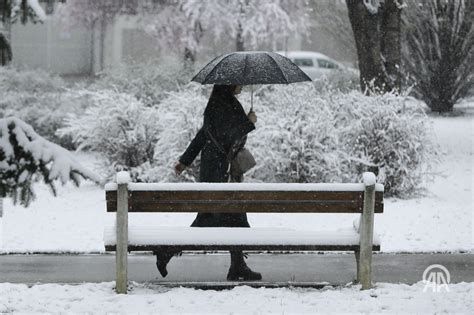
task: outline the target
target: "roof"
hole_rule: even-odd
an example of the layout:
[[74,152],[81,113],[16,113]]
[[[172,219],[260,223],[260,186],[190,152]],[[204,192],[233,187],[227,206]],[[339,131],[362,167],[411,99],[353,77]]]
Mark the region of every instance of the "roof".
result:
[[318,52],[308,51],[278,51],[275,53],[277,53],[284,56],[292,58],[322,58],[331,60],[333,59],[323,54]]

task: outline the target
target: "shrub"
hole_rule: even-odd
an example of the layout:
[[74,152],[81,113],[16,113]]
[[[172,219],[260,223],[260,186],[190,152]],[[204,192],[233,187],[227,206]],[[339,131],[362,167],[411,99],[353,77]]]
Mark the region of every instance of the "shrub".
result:
[[64,81],[60,78],[40,70],[32,70],[18,71],[12,68],[0,68],[0,117],[17,117],[21,119],[32,126],[36,132],[48,140],[58,144],[68,149],[73,149],[74,147],[69,137],[58,137],[55,133],[57,129],[63,127],[63,121],[67,114],[73,112],[81,112],[87,104],[76,98],[68,90]]
[[159,138],[155,146],[155,156],[154,154],[155,167],[142,175],[142,178],[147,181],[172,182],[185,180],[186,181],[197,181],[199,177],[199,172],[200,158],[198,156],[190,168],[179,178],[174,174],[173,168],[174,164],[184,152],[188,145],[202,126],[204,109],[207,103],[207,89],[199,85],[191,84],[179,91],[169,93],[167,97],[162,101],[159,107],[159,125],[164,127],[160,131]]
[[77,93],[82,97],[87,96],[91,104],[82,115],[72,114],[65,121],[65,126],[56,132],[60,136],[70,136],[73,142],[78,146],[78,150],[90,150],[102,153],[106,157],[108,165],[106,167],[111,175],[116,171],[127,170],[131,172],[134,180],[140,180],[142,165],[153,164],[154,146],[158,139],[159,121],[159,111],[144,105],[142,101],[133,96],[111,90],[104,90],[99,92],[82,91]]
[[55,131],[64,126],[64,119],[71,113],[79,113],[83,112],[87,104],[73,93],[41,93],[29,94],[12,92],[14,93],[3,93],[3,97],[0,101],[0,117],[17,117],[21,119],[32,126],[37,132],[48,140],[68,149],[75,149],[75,145],[72,142],[70,137],[62,137],[57,135]]
[[0,91],[5,92],[25,93],[29,94],[42,93],[59,92],[64,91],[66,84],[61,78],[43,70],[22,70],[20,71],[11,67],[0,67]]
[[106,71],[100,74],[98,79],[90,86],[90,89],[99,91],[105,89],[111,89],[132,95],[143,102],[147,106],[153,106],[158,104],[166,97],[168,92],[177,90],[191,80],[191,74],[186,72],[183,68],[181,64],[174,62],[163,62],[151,61],[144,63],[138,63],[124,64],[119,67]]
[[[405,107],[405,97],[389,94],[378,96],[366,96],[356,90],[349,93],[331,92],[319,93],[310,83],[286,86],[262,86],[255,94],[255,109],[258,115],[257,130],[249,135],[248,145],[259,164],[246,175],[248,181],[280,182],[361,182],[361,174],[366,171],[374,171],[378,176],[378,181],[384,184],[389,195],[406,196],[415,191],[427,177],[431,165],[436,159],[435,148],[430,139],[430,131],[427,118],[421,108],[415,104]],[[160,105],[160,125],[168,127],[161,129],[155,149],[155,165],[143,170],[141,178],[147,181],[177,181],[172,171],[173,164],[183,152],[202,124],[202,113],[207,101],[208,93],[203,96],[204,89],[194,87],[171,93]],[[186,180],[197,181],[197,162],[187,174]],[[241,97],[242,104],[249,104],[248,94]]]
[[359,73],[356,71],[348,69],[350,70],[341,70],[332,72],[325,75],[320,78],[313,81],[315,89],[321,93],[325,93],[329,91],[335,91],[345,93],[360,89],[360,82]]
[[250,135],[248,145],[259,162],[257,167],[248,174],[251,180],[269,182],[328,182],[335,181],[338,177],[339,163],[338,159],[337,136],[333,131],[333,118],[327,107],[319,101],[317,94],[310,84],[299,84],[289,87],[280,86],[270,87],[263,87],[257,95],[255,109],[258,114],[257,130]]
[[385,185],[385,190],[391,195],[408,196],[416,192],[424,180],[430,177],[432,164],[437,161],[436,147],[433,143],[430,135],[431,131],[427,117],[421,104],[405,105],[405,97],[388,93],[383,95],[373,96],[365,96],[358,92],[352,92],[348,94],[333,95],[329,103],[334,114],[343,156],[342,171],[343,181],[357,181],[361,173],[365,171],[373,171],[378,177],[378,181]]

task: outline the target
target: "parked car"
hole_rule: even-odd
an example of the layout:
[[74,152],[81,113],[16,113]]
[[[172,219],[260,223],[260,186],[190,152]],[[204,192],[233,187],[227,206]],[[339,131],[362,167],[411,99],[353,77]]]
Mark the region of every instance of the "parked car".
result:
[[277,53],[287,57],[291,60],[303,70],[310,78],[314,80],[320,78],[325,75],[329,75],[334,73],[337,71],[346,72],[350,72],[356,74],[358,73],[358,70],[348,67],[338,62],[323,54],[317,52],[305,51],[290,51],[284,52],[278,51]]

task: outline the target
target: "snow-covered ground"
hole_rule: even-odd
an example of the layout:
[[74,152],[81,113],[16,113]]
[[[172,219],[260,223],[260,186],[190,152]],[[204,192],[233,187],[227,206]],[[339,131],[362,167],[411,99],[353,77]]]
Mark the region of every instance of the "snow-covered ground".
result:
[[[473,164],[474,114],[455,117],[432,117],[437,142],[441,146],[443,161],[437,169],[441,174],[429,185],[425,196],[406,200],[392,198],[386,199],[385,213],[376,215],[376,230],[380,235],[382,252],[472,251],[474,242],[473,232],[474,200],[472,189],[474,181]],[[20,206],[14,206],[9,199],[4,200],[4,217],[0,221],[0,252],[6,253],[41,252],[104,252],[103,234],[104,226],[112,225],[114,215],[105,213],[105,194],[103,189],[90,182],[84,182],[79,189],[70,184],[58,188],[59,194],[57,198],[53,197],[45,185],[37,185],[35,189],[38,197],[27,210]],[[252,226],[259,227],[282,227],[306,230],[335,230],[352,226],[355,216],[350,214],[250,214],[249,219]],[[189,226],[196,214],[131,214],[130,225],[169,226]],[[93,168],[95,159],[92,155],[80,154],[78,156],[85,166]]]
[[471,314],[474,308],[472,295],[474,283],[451,284],[447,293],[443,288],[440,292],[424,291],[424,284],[420,282],[413,285],[378,283],[374,289],[361,291],[359,286],[352,286],[345,288],[326,287],[320,290],[291,288],[271,289],[256,289],[244,286],[222,291],[207,291],[184,288],[169,289],[135,284],[133,290],[127,295],[118,295],[113,292],[114,283],[108,283],[69,285],[48,284],[29,286],[22,284],[0,284],[0,313],[17,312],[61,312],[126,313],[199,313],[203,314],[216,313],[279,313],[388,313],[409,314],[432,313]]

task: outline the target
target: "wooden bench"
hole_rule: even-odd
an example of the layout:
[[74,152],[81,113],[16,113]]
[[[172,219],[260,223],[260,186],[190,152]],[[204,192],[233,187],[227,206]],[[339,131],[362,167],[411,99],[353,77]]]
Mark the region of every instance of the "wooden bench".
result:
[[[264,184],[242,183],[194,183],[154,184],[132,183],[127,180],[127,174],[122,172],[117,175],[117,183],[110,183],[106,185],[107,212],[117,212],[116,226],[105,230],[104,239],[106,251],[116,251],[116,292],[127,293],[127,252],[132,251],[148,251],[172,248],[182,250],[233,250],[306,251],[355,251],[357,267],[357,281],[361,283],[363,289],[371,288],[372,251],[380,251],[380,243],[373,233],[374,213],[383,213],[383,186],[375,183],[375,175],[371,173],[364,173],[364,184]],[[209,212],[288,213],[361,213],[360,221],[348,229],[332,232],[297,231],[282,228],[278,233],[269,229],[247,228],[202,228],[180,227],[175,228],[163,227],[128,227],[128,212]]]

